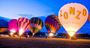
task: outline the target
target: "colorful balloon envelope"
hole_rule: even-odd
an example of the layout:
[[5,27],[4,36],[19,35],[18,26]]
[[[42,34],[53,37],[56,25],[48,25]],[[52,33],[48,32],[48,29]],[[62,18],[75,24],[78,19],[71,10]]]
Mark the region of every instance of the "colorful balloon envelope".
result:
[[23,35],[24,32],[29,28],[30,20],[24,17],[20,17],[18,20],[19,33],[19,36]]
[[43,23],[41,19],[37,17],[34,17],[30,19],[30,30],[33,34],[33,35],[41,30],[43,26]]
[[58,17],[55,15],[50,15],[46,18],[45,23],[46,28],[51,35],[49,36],[53,35],[50,33],[56,33],[58,29],[59,30],[60,29],[60,25]]
[[9,26],[9,28],[8,28],[10,32],[10,35],[12,35],[18,31],[17,19],[13,19],[11,20],[10,20],[8,24]]
[[90,22],[90,16],[89,14],[88,19]]

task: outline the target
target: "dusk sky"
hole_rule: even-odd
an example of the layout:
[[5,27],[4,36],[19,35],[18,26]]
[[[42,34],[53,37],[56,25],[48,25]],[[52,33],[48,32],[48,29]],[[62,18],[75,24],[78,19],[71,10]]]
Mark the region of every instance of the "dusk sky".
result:
[[[0,0],[0,16],[7,18],[14,19],[15,18],[16,19],[20,17],[20,16],[24,16],[30,19],[32,17],[38,17],[42,16],[47,17],[49,15],[54,14],[58,16],[59,9],[64,5],[68,3],[80,3],[84,5],[85,5],[89,12],[90,10],[90,0]],[[89,33],[90,35],[90,23],[88,20],[85,25],[77,32],[82,33]],[[62,26],[58,32],[65,32],[64,28]],[[46,31],[45,27],[40,31]],[[89,13],[90,15],[90,12]]]

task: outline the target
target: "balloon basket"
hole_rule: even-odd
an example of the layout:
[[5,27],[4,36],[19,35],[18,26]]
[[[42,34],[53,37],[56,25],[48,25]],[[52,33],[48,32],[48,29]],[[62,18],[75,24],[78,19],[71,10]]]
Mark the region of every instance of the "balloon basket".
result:
[[76,40],[78,39],[74,36],[69,38],[71,39],[69,40]]

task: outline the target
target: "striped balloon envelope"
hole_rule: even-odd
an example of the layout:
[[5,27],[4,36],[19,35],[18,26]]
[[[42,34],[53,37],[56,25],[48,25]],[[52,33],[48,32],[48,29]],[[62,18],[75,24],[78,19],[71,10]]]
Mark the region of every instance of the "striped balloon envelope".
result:
[[60,27],[60,23],[58,17],[55,15],[50,15],[46,18],[45,23],[46,28],[48,31],[48,33],[56,33],[57,31],[57,29],[58,31]]
[[29,28],[30,20],[24,17],[20,17],[18,20],[19,33],[20,36],[23,35],[24,32]]
[[32,33],[34,37],[34,34],[38,32],[42,29],[43,25],[43,23],[41,19],[37,17],[34,17],[30,19],[30,30]]
[[10,35],[12,35],[18,31],[18,27],[17,22],[18,24],[17,19],[13,19],[9,21],[8,25],[9,27],[8,28],[10,32]]

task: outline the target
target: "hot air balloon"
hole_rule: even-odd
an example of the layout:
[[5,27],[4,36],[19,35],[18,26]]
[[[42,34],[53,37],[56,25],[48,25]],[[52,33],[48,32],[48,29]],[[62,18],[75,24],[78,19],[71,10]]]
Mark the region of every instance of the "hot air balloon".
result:
[[45,24],[47,31],[48,29],[49,37],[53,37],[56,32],[60,29],[60,23],[58,17],[55,15],[50,15],[46,18],[45,23]]
[[13,19],[11,20],[10,20],[8,24],[9,26],[9,28],[8,28],[10,32],[10,35],[13,36],[13,34],[17,32],[18,31],[18,27],[17,22],[18,24],[17,19]]
[[68,4],[67,4],[62,7],[61,6],[61,10],[60,8],[58,15],[59,13],[59,19],[62,25],[68,33],[71,39],[79,29],[84,25],[87,20],[88,16],[88,12],[87,8],[83,5],[79,3],[70,3]]
[[36,35],[34,34],[38,32],[42,29],[43,26],[43,23],[41,19],[37,17],[34,17],[30,19],[30,31],[32,32],[32,36]]
[[30,20],[24,17],[20,17],[18,20],[19,33],[18,32],[19,36],[22,36],[25,31],[29,28]]
[[89,14],[88,19],[90,22],[90,16]]
[[7,30],[8,32],[8,22],[2,19],[0,19],[0,33],[1,33],[7,32],[8,34]]

